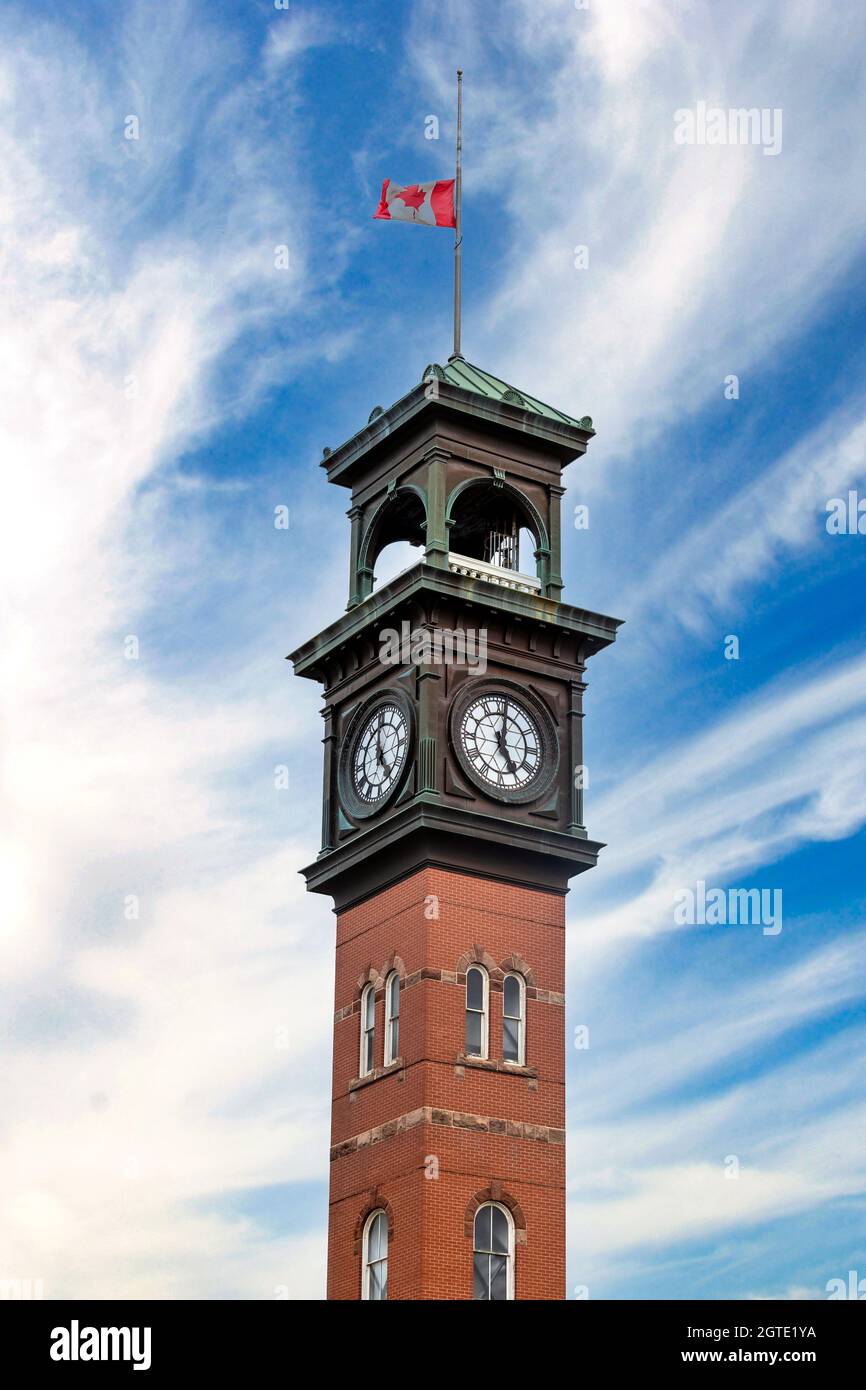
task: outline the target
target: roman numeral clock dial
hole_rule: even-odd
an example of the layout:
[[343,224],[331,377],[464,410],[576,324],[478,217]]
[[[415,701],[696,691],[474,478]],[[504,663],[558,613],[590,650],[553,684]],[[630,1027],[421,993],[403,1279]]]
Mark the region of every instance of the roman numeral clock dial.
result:
[[369,718],[362,728],[356,742],[353,759],[353,776],[355,792],[364,802],[372,804],[384,799],[397,781],[405,763],[408,741],[408,730],[406,718],[396,705],[383,705]]
[[544,701],[533,691],[506,680],[489,680],[484,682],[473,682],[462,690],[453,702],[450,714],[451,744],[461,768],[475,786],[487,796],[504,802],[529,802],[541,797],[552,786],[559,764],[558,737],[554,721]]
[[411,702],[401,690],[389,689],[366,701],[349,719],[342,738],[338,773],[341,805],[353,819],[362,821],[374,816],[392,803],[409,775],[413,745],[415,720]]
[[472,702],[462,717],[460,734],[464,752],[477,773],[494,788],[509,790],[523,788],[539,773],[541,761],[541,737],[537,726],[530,713],[514,699],[505,696],[485,695]]

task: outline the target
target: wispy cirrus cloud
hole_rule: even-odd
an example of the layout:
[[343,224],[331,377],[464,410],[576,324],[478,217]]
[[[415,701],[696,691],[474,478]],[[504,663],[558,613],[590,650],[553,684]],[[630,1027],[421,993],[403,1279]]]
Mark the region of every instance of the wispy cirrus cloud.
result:
[[[850,654],[857,632],[816,632],[840,554],[822,528],[825,503],[863,478],[864,438],[859,383],[844,367],[796,431],[779,429],[779,411],[800,422],[797,383],[811,383],[823,345],[803,346],[863,257],[866,182],[849,197],[847,144],[865,94],[852,62],[848,19],[814,5],[760,6],[723,17],[706,6],[608,3],[584,10],[516,1],[501,8],[494,36],[450,6],[451,23],[432,29],[432,5],[416,11],[417,73],[444,111],[450,110],[452,70],[466,52],[466,351],[545,398],[592,414],[599,432],[565,499],[591,502],[592,525],[566,544],[566,596],[627,618],[620,647],[591,665],[587,731],[592,783],[587,797],[590,830],[608,842],[597,871],[575,883],[570,900],[569,991],[578,1020],[594,1019],[592,1049],[571,1056],[570,1263],[577,1280],[641,1296],[717,1296],[759,1286],[791,1214],[823,1211],[823,1248],[841,1250],[843,1220],[828,1205],[862,1191],[864,1175],[850,1147],[861,1120],[856,1036],[846,1042],[826,1128],[816,1114],[827,1068],[805,1041],[785,1074],[792,1105],[782,1120],[775,1101],[782,1073],[768,1061],[765,1079],[728,1087],[719,1106],[699,1100],[709,1072],[776,1049],[787,1035],[810,1038],[834,1008],[859,1008],[863,962],[829,907],[824,931],[840,933],[844,944],[803,961],[796,886],[785,869],[787,927],[758,968],[753,998],[730,987],[751,954],[742,943],[697,936],[694,997],[678,1010],[670,985],[674,892],[697,881],[738,884],[808,847],[853,835],[866,822],[862,662]],[[783,109],[783,151],[771,159],[752,147],[681,147],[673,141],[674,111],[698,102]],[[508,226],[499,245],[473,249],[473,195],[496,201]],[[761,675],[734,677],[719,656],[724,633],[742,633],[745,657],[761,655]],[[773,618],[796,631],[796,607],[803,631],[768,675]],[[722,1161],[743,1140],[757,1149],[739,1182],[725,1181]],[[611,1058],[604,1020],[620,1017],[622,996],[629,1001],[619,1046]],[[820,1257],[803,1239],[787,1260],[805,1270]],[[606,728],[598,681],[608,701],[617,689],[620,722]],[[676,1106],[656,1093],[691,1081],[690,1101]],[[634,998],[631,975],[645,959],[648,994]],[[726,377],[738,377],[741,401],[725,400]],[[578,246],[589,251],[586,270],[574,263]]]
[[670,625],[680,625],[700,635],[712,629],[714,622],[742,613],[754,586],[783,576],[786,565],[806,550],[816,554],[829,543],[826,527],[830,498],[846,497],[854,482],[862,476],[866,451],[866,421],[858,410],[847,406],[822,420],[804,439],[754,478],[747,475],[743,485],[705,519],[698,518],[670,548],[665,548],[649,572],[618,600],[639,625],[661,613]]
[[[286,1235],[227,1210],[219,1194],[317,1179],[308,1155],[327,1148],[321,1060],[327,1048],[328,962],[301,931],[325,906],[302,900],[296,869],[312,852],[303,834],[276,849],[293,827],[274,790],[274,767],[301,737],[299,698],[293,724],[282,657],[292,616],[276,584],[272,505],[286,496],[265,478],[255,487],[178,466],[184,453],[254,406],[285,363],[318,351],[307,316],[336,264],[317,282],[304,260],[309,207],[297,114],[281,126],[280,172],[275,169],[268,105],[296,106],[297,62],[313,36],[297,32],[275,75],[266,27],[241,65],[228,34],[189,6],[134,6],[112,16],[115,43],[106,62],[62,25],[32,26],[23,12],[7,11],[3,26],[15,37],[0,65],[0,137],[6,295],[0,334],[4,484],[4,910],[0,975],[8,1042],[3,1091],[3,1277],[41,1277],[50,1296],[271,1296],[319,1292],[322,1246],[302,1226]],[[223,608],[221,677],[215,687],[203,632],[207,597]],[[287,1082],[289,1065],[311,1052],[308,1089]],[[257,616],[239,625],[232,575]],[[276,268],[275,247],[290,242],[289,268]],[[127,115],[137,115],[138,139],[124,140]],[[181,643],[188,654],[180,673],[171,653]],[[242,558],[226,540],[246,536]]]
[[669,742],[652,759],[639,763],[616,790],[593,803],[593,819],[609,842],[592,882],[581,886],[581,928],[572,945],[575,956],[592,946],[605,952],[623,938],[676,929],[674,906],[677,892],[699,880],[726,885],[752,870],[772,864],[804,843],[848,837],[866,824],[866,805],[862,793],[866,767],[866,663],[859,657],[831,665],[810,678],[790,672],[743,701],[700,732]]
[[[367,28],[365,50],[388,67],[387,115],[345,76],[304,89],[304,63],[321,43],[357,34],[352,11],[264,14],[243,28],[187,5],[125,7],[94,28],[34,25],[24,10],[8,10],[0,82],[0,168],[7,297],[0,336],[4,458],[10,459],[2,550],[7,570],[4,656],[6,912],[1,970],[11,1043],[3,1086],[6,1273],[45,1277],[50,1293],[82,1296],[315,1297],[321,1292],[331,960],[328,904],[301,896],[295,871],[314,854],[319,775],[315,691],[287,682],[282,653],[344,606],[345,518],[297,463],[313,425],[336,412],[329,386],[302,396],[291,418],[257,413],[276,383],[347,353],[355,370],[373,353],[430,360],[436,327],[405,287],[371,276],[369,249],[318,188],[311,136],[343,102],[359,148],[374,121],[379,147],[411,149],[392,118],[405,79],[416,137],[429,104],[450,111],[458,56],[466,69],[467,353],[545,399],[593,414],[600,429],[580,484],[595,504],[619,498],[620,531],[595,524],[566,562],[599,597],[652,635],[654,669],[672,666],[660,637],[677,630],[677,681],[694,675],[708,627],[778,587],[780,562],[809,546],[815,506],[858,463],[862,419],[844,392],[811,420],[808,439],[731,468],[732,437],[708,443],[694,468],[673,428],[711,406],[730,371],[755,388],[827,306],[863,240],[866,200],[851,139],[863,94],[854,18],[805,3],[717,16],[710,7],[620,3],[573,7],[511,0],[489,21],[459,4],[414,4],[404,32]],[[570,967],[572,999],[593,1001],[594,1049],[571,1061],[572,1265],[617,1291],[643,1260],[662,1273],[690,1265],[709,1291],[812,1286],[768,1273],[776,1220],[820,1211],[862,1189],[856,1031],[810,1046],[810,1030],[856,1006],[863,942],[828,914],[838,945],[811,950],[787,929],[747,984],[710,947],[686,982],[671,972],[670,893],[693,878],[738,874],[863,825],[863,665],[832,645],[724,702],[693,685],[701,724],[653,737],[667,697],[646,679],[647,649],[625,631],[616,680],[646,723],[609,731],[590,709],[620,787],[591,802],[592,829],[610,841],[597,873],[574,885]],[[672,110],[698,99],[784,107],[784,152],[674,147]],[[269,509],[288,500],[306,528],[276,552]],[[797,1036],[790,1064],[746,1065]],[[292,798],[274,793],[274,763],[291,763]],[[743,1150],[741,1183],[723,1179],[723,1155]],[[262,465],[240,463],[249,423]],[[343,161],[372,169],[371,150],[351,148]],[[634,998],[634,973],[647,960],[647,997]],[[125,635],[140,637],[139,662],[123,660]],[[576,244],[589,245],[589,270],[575,270]],[[123,139],[127,115],[139,117],[139,140]],[[273,251],[285,242],[290,265],[278,272]],[[597,1020],[621,1034],[606,1050]]]
[[[493,270],[472,247],[470,220],[464,257],[496,292],[474,311],[470,277],[467,342],[497,356],[504,375],[547,397],[591,412],[601,432],[593,447],[597,462],[631,454],[646,469],[650,433],[721,393],[727,373],[757,373],[790,336],[801,331],[833,284],[859,255],[866,229],[866,179],[853,191],[848,130],[857,124],[864,82],[852,58],[852,17],[809,4],[779,8],[768,2],[734,14],[689,5],[613,0],[586,8],[512,0],[499,7],[495,36],[479,14],[469,20],[454,0],[448,6],[421,4],[414,12],[416,66],[447,111],[457,58],[469,44],[472,59],[466,104],[465,184],[469,200],[483,189],[505,202],[510,233]],[[700,100],[731,107],[782,107],[786,127],[782,154],[773,160],[753,146],[683,146],[673,143],[674,111]],[[574,247],[589,247],[589,268],[575,269]],[[604,486],[596,468],[588,470],[583,486],[592,492]]]
[[[846,1028],[822,1043],[805,1049],[795,1043],[802,1030],[850,1008],[862,999],[863,932],[840,944],[818,947],[795,965],[756,969],[755,978],[737,986],[725,970],[714,985],[703,979],[700,992],[687,994],[660,980],[658,991],[644,1003],[636,1036],[621,1026],[617,1042],[604,1034],[601,1047],[582,1054],[572,1095],[570,1212],[571,1254],[582,1281],[594,1284],[596,1297],[641,1265],[652,1279],[643,1296],[656,1296],[667,1259],[677,1262],[683,1297],[722,1297],[736,1249],[741,1263],[732,1285],[765,1260],[775,1241],[774,1224],[805,1212],[858,1201],[866,1181],[859,1138],[866,1115],[861,1066],[862,1028]],[[843,1258],[842,1244],[856,1235],[853,1227],[844,1238],[825,1242]],[[796,1268],[804,1252],[788,1248],[788,1268]],[[821,1100],[814,1108],[804,1106],[804,1093]],[[788,1054],[778,1046],[781,1036],[792,1040]],[[812,1288],[810,1297],[824,1296],[823,1285]],[[839,1213],[840,1235],[847,1220]]]

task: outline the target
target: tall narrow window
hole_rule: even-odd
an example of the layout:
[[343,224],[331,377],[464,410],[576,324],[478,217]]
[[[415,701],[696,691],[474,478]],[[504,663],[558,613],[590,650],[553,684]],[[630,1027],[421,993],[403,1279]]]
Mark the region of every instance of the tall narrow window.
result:
[[385,995],[385,1008],[386,1012],[385,1027],[385,1045],[384,1062],[386,1066],[395,1061],[399,1055],[399,1019],[400,997],[400,978],[395,970],[389,976],[386,982]]
[[360,1016],[361,1022],[360,1045],[360,1065],[359,1076],[365,1076],[373,1070],[374,1062],[375,1024],[375,986],[371,983],[366,986],[362,992]]
[[473,1299],[485,1301],[506,1301],[514,1298],[514,1253],[513,1220],[506,1208],[496,1203],[486,1203],[476,1212],[474,1223],[473,1256]]
[[386,1213],[382,1210],[377,1210],[368,1217],[364,1229],[362,1265],[362,1299],[372,1301],[385,1301],[388,1297],[388,1227]]
[[522,1065],[525,1063],[525,985],[521,976],[514,974],[505,975],[503,986],[503,1046],[502,1055],[504,1060]]
[[486,971],[477,966],[471,966],[467,972],[466,981],[466,1055],[486,1058],[488,1047],[488,981]]

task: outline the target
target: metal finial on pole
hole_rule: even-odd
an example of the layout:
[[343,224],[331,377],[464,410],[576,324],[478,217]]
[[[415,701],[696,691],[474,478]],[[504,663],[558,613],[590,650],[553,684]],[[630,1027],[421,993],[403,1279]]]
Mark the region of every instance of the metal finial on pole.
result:
[[461,352],[461,332],[462,256],[461,250],[462,236],[462,70],[457,70],[457,128],[456,151],[455,208],[455,218],[454,307],[454,339],[453,356],[459,356]]

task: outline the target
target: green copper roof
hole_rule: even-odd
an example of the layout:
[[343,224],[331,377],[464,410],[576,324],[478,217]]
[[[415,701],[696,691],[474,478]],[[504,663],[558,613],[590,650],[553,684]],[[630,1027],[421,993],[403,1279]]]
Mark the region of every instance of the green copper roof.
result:
[[593,424],[589,417],[575,418],[557,410],[525,392],[512,386],[488,372],[468,362],[461,357],[451,357],[445,367],[435,363],[427,367],[424,374],[425,380],[432,375],[453,385],[491,399],[514,405],[546,418],[590,430]]
[[[416,385],[387,409],[376,405],[370,413],[368,423],[335,450],[325,446],[320,466],[326,470],[330,481],[352,488],[362,460],[380,448],[390,448],[395,434],[406,426],[419,414],[437,402],[448,412],[484,417],[492,428],[514,430],[533,437],[540,446],[553,448],[563,467],[585,452],[587,442],[595,433],[591,417],[576,418],[557,410],[458,356],[451,356],[444,367],[437,363],[428,364]],[[434,380],[443,382],[443,390],[437,393],[431,386]]]

